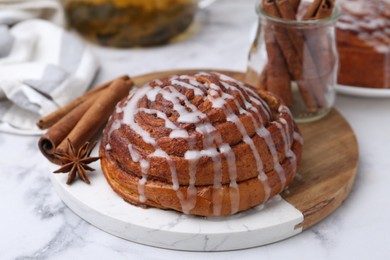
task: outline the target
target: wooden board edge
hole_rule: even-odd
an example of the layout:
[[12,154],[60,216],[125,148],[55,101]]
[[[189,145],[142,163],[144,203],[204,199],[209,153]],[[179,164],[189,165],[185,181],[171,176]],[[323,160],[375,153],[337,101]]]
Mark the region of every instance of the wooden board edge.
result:
[[[359,160],[359,151],[357,138],[351,126],[345,118],[341,114],[337,109],[333,108],[331,113],[334,113],[343,120],[346,126],[351,134],[351,146],[353,146],[353,159],[348,163],[351,163],[351,167],[346,171],[342,173],[343,179],[342,186],[339,182],[339,189],[335,190],[331,193],[326,195],[322,199],[317,202],[311,204],[299,205],[289,198],[289,196],[281,196],[300,211],[301,211],[304,217],[302,223],[298,224],[295,228],[301,228],[304,230],[308,229],[327,217],[339,208],[347,198],[351,191],[355,181],[358,168]],[[307,195],[302,194],[302,198]]]
[[[356,175],[352,175],[348,182],[335,193],[333,195],[318,203],[309,207],[303,209],[299,209],[302,213],[304,217],[303,221],[294,228],[301,228],[305,230],[313,226],[321,221],[330,215],[340,207],[347,198],[351,191],[355,180]],[[286,199],[289,203],[293,204]]]

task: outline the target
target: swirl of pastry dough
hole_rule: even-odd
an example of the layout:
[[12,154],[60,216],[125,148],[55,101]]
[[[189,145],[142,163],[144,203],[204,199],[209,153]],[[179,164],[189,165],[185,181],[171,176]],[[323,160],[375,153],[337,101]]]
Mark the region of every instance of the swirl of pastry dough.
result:
[[175,210],[188,214],[207,216],[226,216],[259,205],[280,192],[292,181],[301,157],[302,139],[289,110],[279,99],[267,92],[258,92],[250,87],[223,74],[203,72],[191,75],[178,75],[152,81],[132,93],[118,104],[105,129],[100,150],[103,171],[112,188],[127,201],[134,204]]

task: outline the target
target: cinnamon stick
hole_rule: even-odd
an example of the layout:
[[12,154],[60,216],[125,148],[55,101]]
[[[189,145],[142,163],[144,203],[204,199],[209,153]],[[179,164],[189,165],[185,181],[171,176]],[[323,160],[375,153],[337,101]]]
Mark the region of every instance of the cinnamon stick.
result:
[[334,8],[335,1],[333,0],[314,0],[314,2],[310,5],[303,18],[303,20],[322,19],[329,17],[332,13]]
[[272,32],[267,28],[265,31],[265,40],[268,59],[267,69],[263,71],[266,77],[265,79],[266,81],[267,90],[277,95],[283,100],[286,105],[291,106],[293,103],[293,96],[291,86],[291,80],[289,72],[285,60],[278,44]]
[[[308,110],[312,112],[317,112],[318,108],[316,101],[310,92],[311,87],[308,81],[302,80],[302,64],[301,57],[298,56],[297,51],[288,35],[287,31],[279,26],[275,26],[274,30],[276,39],[285,59],[288,69],[290,73],[297,83],[301,94],[304,101]],[[263,0],[263,10],[270,15],[275,17],[282,18],[274,0]]]
[[56,151],[58,145],[64,140],[65,140],[68,135],[75,126],[82,116],[94,102],[94,98],[90,98],[75,108],[70,112],[62,118],[51,127],[49,129],[45,134],[40,137],[38,144],[40,151],[51,161],[57,164],[61,163],[55,158],[54,154]]
[[[290,76],[285,74],[285,63],[279,60],[282,56],[280,56],[280,51],[279,46],[271,46],[277,42],[270,41],[266,39],[265,42],[267,50],[268,59],[274,59],[278,60],[276,64],[270,66],[266,65],[260,75],[258,82],[259,88],[266,90],[269,88],[267,84],[282,84],[281,81],[286,83],[288,78],[290,81]],[[288,93],[282,94],[280,85],[275,87],[270,86],[270,91],[280,96],[278,97],[284,96],[286,100],[285,99],[285,103],[292,103],[292,95],[290,98]],[[296,13],[300,4],[301,0],[291,0],[291,6],[293,10],[292,14]],[[284,67],[280,69],[280,72],[274,71],[271,73],[271,78],[267,79],[268,73],[268,69],[272,68],[274,70],[273,66],[278,66],[284,66]],[[280,74],[278,82],[274,82],[278,72]],[[291,20],[296,18],[291,16]],[[268,33],[268,38],[270,38],[270,33]],[[280,5],[284,5],[281,2]],[[264,7],[264,0],[263,5]],[[268,1],[271,2],[273,1]]]
[[291,1],[291,5],[295,13],[297,13],[299,6],[301,2],[301,0],[291,0],[290,3]]
[[[294,10],[294,7],[292,3],[288,0],[275,0],[275,4],[277,8],[278,12],[278,17],[282,18],[286,20],[296,20],[296,10]],[[298,57],[302,57],[303,53],[303,48],[304,42],[303,35],[301,35],[299,31],[293,28],[288,28],[288,27],[284,30],[286,30]]]
[[319,8],[315,17],[317,19],[322,19],[330,17],[332,15],[335,5],[335,0],[323,0]]
[[[305,31],[305,39],[307,43],[308,48],[313,58],[313,62],[317,70],[319,79],[323,82],[323,92],[318,92],[317,95],[324,96],[325,88],[327,85],[331,83],[335,61],[332,53],[330,40],[327,34],[327,28],[318,27],[311,30]],[[327,18],[332,15],[335,4],[333,0],[315,0],[309,7],[303,18],[304,20],[321,19]]]
[[[274,25],[275,37],[285,60],[289,72],[292,77],[297,83],[302,97],[309,111],[316,112],[318,108],[326,106],[327,101],[325,97],[327,83],[331,78],[328,76],[333,74],[332,69],[332,61],[328,60],[333,57],[330,54],[329,45],[326,33],[316,28],[311,31],[302,33],[290,28],[281,28],[277,25]],[[263,0],[263,10],[267,13],[272,16],[289,20],[296,20],[297,11],[300,3],[298,0]],[[334,0],[316,0],[310,5],[303,19],[322,19],[328,17],[333,12]],[[282,71],[270,73],[269,70],[272,67],[269,62],[260,75],[259,84],[266,84],[267,89],[269,84],[276,84],[272,92],[278,92],[281,97],[281,88],[277,86],[282,81],[286,80],[287,76]],[[278,50],[273,46],[269,46],[267,50],[268,56],[275,59]],[[280,75],[280,79],[276,79],[271,75]],[[265,76],[270,79],[264,83]],[[288,95],[284,92],[285,100]]]
[[105,88],[100,90],[97,95],[90,95],[86,98],[82,95],[83,102],[76,107],[54,124],[39,140],[38,145],[40,150],[45,157],[54,163],[61,164],[54,155],[55,152],[67,150],[66,140],[70,138],[76,149],[91,138],[105,122],[113,110],[117,102],[126,97],[133,84],[130,78],[126,77],[121,77],[113,81]]
[[[312,54],[300,31],[293,29],[288,28],[287,31],[290,39],[296,51],[297,59],[299,60],[299,64],[295,65],[301,70],[300,76],[301,75],[303,81],[310,85],[309,91],[316,101],[318,107],[325,107],[327,102],[325,98],[325,88],[323,82],[321,82],[318,70]],[[280,15],[283,19],[294,20],[296,16],[290,1],[286,0],[275,0],[276,6],[279,11]]]
[[[104,124],[112,113],[113,110],[118,102],[123,98],[127,96],[130,90],[134,84],[131,79],[125,80],[121,78],[113,81],[108,88],[104,90],[93,103],[91,107],[89,108],[71,131],[66,138],[70,140],[76,149],[77,149],[94,135]],[[66,140],[63,140],[57,148],[57,151],[62,152],[67,152],[67,145]]]
[[[37,122],[37,126],[42,130],[47,129],[52,126],[72,110],[86,100],[90,98],[96,98],[99,93],[103,90],[107,88],[113,81],[109,82],[92,89],[87,92],[82,96],[70,102],[66,105],[47,115],[43,117]],[[124,76],[118,77],[124,79],[129,79],[130,78],[126,75],[122,75]]]

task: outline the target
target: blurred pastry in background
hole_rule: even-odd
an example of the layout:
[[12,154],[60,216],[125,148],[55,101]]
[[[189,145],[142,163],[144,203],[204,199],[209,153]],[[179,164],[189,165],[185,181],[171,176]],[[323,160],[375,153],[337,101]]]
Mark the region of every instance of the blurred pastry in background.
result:
[[340,5],[343,13],[338,21],[337,26],[336,34],[340,65],[338,80],[339,84],[361,87],[376,88],[390,88],[390,0],[374,0],[370,1],[362,0],[344,0]]

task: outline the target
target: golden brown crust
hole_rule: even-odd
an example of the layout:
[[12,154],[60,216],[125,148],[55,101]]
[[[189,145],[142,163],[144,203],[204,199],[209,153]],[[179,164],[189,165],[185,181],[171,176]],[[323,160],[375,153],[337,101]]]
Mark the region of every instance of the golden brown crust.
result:
[[[112,188],[127,201],[134,204],[165,208],[202,216],[219,215],[230,215],[257,205],[280,192],[291,182],[301,159],[302,145],[300,140],[296,138],[299,132],[287,107],[283,105],[279,99],[267,92],[256,92],[248,86],[217,73],[201,73],[194,75],[187,75],[153,81],[142,89],[145,93],[136,98],[135,94],[122,101],[108,123],[104,132],[100,152],[103,171]],[[188,136],[169,135],[176,130],[184,131]],[[198,155],[195,161],[186,156],[192,152]],[[187,122],[183,122],[183,115],[193,118]],[[194,196],[188,195],[187,190],[196,191]],[[142,167],[142,161],[147,162],[148,168]],[[236,164],[233,172],[231,159]],[[188,205],[196,200],[196,205]],[[187,205],[190,210],[182,209]],[[147,183],[141,185],[141,179]],[[198,117],[192,117],[194,112]],[[178,191],[174,191],[177,184]],[[140,201],[141,197],[147,201]]]
[[[236,165],[242,172],[238,177],[237,181],[243,181],[254,177],[258,175],[256,167],[256,163],[251,152],[251,147],[242,141],[232,147],[236,157]],[[110,143],[112,143],[110,152],[112,160],[120,161],[120,164],[123,169],[131,169],[131,174],[141,177],[142,176],[140,164],[132,160],[128,153],[127,145],[112,145],[116,143],[121,144],[128,142],[125,135],[124,137],[114,133]],[[148,174],[151,178],[165,180],[172,184],[170,168],[166,159],[159,157],[152,157],[150,160],[150,167]],[[198,162],[196,180],[196,185],[209,185],[213,183],[214,177],[210,172],[213,172],[213,160],[209,157],[202,157]],[[262,159],[264,166],[266,172],[272,170],[274,165],[272,156],[266,145],[265,140],[258,135],[254,134],[252,138],[257,150],[262,152]],[[189,163],[185,158],[176,156],[171,157],[175,164],[177,169],[179,185],[189,185]],[[272,124],[268,129],[274,141],[278,154],[279,161],[283,161],[285,158],[283,138],[276,125]],[[226,184],[230,182],[228,170],[228,165],[226,157],[222,155],[222,183]],[[187,144],[185,141],[183,145],[179,144],[181,140],[170,139],[166,142],[171,142],[170,149],[177,147],[182,150]],[[137,150],[144,157],[150,154],[138,149]],[[159,146],[166,151],[166,146]],[[293,133],[289,134],[292,138]]]
[[[100,147],[101,161],[102,168],[106,178],[112,189],[122,197],[125,201],[138,206],[146,206],[155,207],[163,209],[171,209],[182,212],[181,204],[178,198],[176,191],[172,190],[172,185],[156,180],[149,180],[145,186],[145,196],[149,199],[145,202],[140,202],[139,198],[138,187],[139,177],[129,174],[116,165],[115,161],[109,159],[103,147]],[[256,177],[238,183],[239,193],[239,207],[238,212],[254,207],[266,201],[264,194],[264,187],[261,181]],[[189,213],[194,215],[207,216],[213,216],[213,185],[196,186],[196,205]],[[220,216],[227,216],[231,215],[231,205],[230,194],[235,192],[228,184],[224,184],[221,191],[223,199],[222,207]],[[273,170],[267,173],[269,185],[272,187],[270,197],[280,193],[282,188],[278,174]],[[282,167],[286,173],[287,183],[291,183],[295,175],[294,162],[289,158],[282,163]],[[298,164],[300,164],[302,148],[302,144],[295,140],[292,151],[297,155]],[[188,186],[181,186],[179,190],[186,195]]]

